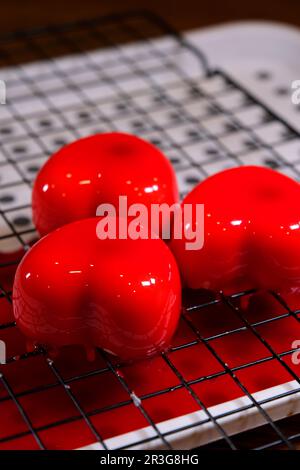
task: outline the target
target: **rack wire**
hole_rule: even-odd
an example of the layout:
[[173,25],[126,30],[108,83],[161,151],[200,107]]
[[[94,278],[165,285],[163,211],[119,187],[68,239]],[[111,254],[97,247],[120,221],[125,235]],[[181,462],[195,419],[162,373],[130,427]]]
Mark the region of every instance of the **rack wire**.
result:
[[[113,446],[119,449],[150,445],[170,449],[177,434],[211,424],[218,433],[218,448],[236,449],[251,447],[248,442],[227,432],[223,419],[254,408],[265,424],[264,431],[254,448],[293,448],[300,435],[298,431],[290,434],[281,422],[274,422],[266,406],[280,399],[300,393],[299,373],[290,360],[295,351],[286,338],[300,338],[299,311],[294,299],[284,299],[270,292],[261,301],[254,291],[238,293],[230,297],[200,292],[185,292],[181,325],[169,350],[158,357],[140,364],[123,364],[99,350],[95,363],[88,363],[77,349],[65,351],[58,358],[49,358],[43,348],[26,352],[24,339],[18,331],[12,316],[11,289],[14,271],[22,256],[36,237],[30,210],[31,185],[37,171],[50,154],[63,144],[88,134],[110,130],[133,132],[149,140],[162,149],[173,164],[177,174],[182,197],[206,176],[225,168],[251,163],[269,166],[300,180],[300,159],[290,158],[290,149],[300,142],[296,131],[221,70],[210,70],[204,54],[187,43],[160,19],[145,12],[118,15],[64,26],[14,34],[0,39],[0,77],[8,83],[8,103],[0,109],[0,209],[1,213],[0,248],[0,338],[6,341],[8,354],[7,364],[1,366],[0,387],[0,448],[73,448],[94,442],[102,449],[110,448],[109,438],[147,426],[151,435]],[[257,376],[266,387],[294,380],[298,386],[260,401],[253,393],[263,388]],[[159,421],[201,410],[205,416],[189,424],[183,423],[163,432]],[[229,397],[245,396],[248,402],[218,414],[211,412],[211,406]],[[179,55],[193,65],[193,75],[178,59]],[[222,397],[221,384],[231,392]],[[247,354],[242,353],[244,343],[250,348]],[[245,298],[252,308],[244,309]],[[208,394],[216,395],[214,404]],[[263,302],[258,309],[254,302]],[[109,388],[109,397],[102,391]]]

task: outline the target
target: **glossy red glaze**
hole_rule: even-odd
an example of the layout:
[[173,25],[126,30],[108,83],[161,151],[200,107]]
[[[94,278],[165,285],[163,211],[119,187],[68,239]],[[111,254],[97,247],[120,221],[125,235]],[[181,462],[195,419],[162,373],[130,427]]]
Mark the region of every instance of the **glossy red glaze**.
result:
[[37,229],[41,235],[47,234],[54,229],[73,221],[96,216],[96,209],[100,203],[109,203],[118,208],[118,197],[125,194],[128,198],[128,204],[142,203],[149,207],[151,203],[163,203],[172,204],[178,201],[178,190],[175,175],[171,165],[162,152],[149,143],[135,136],[121,133],[106,133],[81,139],[62,148],[49,159],[38,174],[33,189],[32,203],[33,207],[33,219]]
[[167,346],[175,330],[179,318],[181,301],[181,289],[178,269],[172,253],[161,239],[136,240],[98,239],[96,235],[96,226],[99,219],[94,218],[75,222],[54,231],[35,244],[22,260],[17,270],[13,291],[14,314],[19,328],[30,340],[53,348],[71,344],[83,344],[88,351],[97,346],[113,353],[124,359],[151,355]]
[[270,169],[260,167],[246,166],[220,172],[201,183],[184,199],[183,204],[192,204],[201,203],[205,205],[204,248],[197,251],[188,251],[185,247],[185,240],[173,240],[170,246],[179,264],[184,283],[191,288],[204,288],[219,291],[221,290],[228,294],[253,288],[273,289],[282,292],[300,292],[300,185],[290,178]]

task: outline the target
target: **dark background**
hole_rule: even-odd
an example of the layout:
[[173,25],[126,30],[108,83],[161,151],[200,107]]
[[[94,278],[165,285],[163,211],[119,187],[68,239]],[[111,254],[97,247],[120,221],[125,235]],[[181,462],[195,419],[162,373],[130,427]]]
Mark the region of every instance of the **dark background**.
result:
[[94,17],[113,12],[145,8],[161,15],[173,26],[179,30],[183,30],[227,21],[251,19],[264,19],[285,22],[300,26],[300,0],[294,0],[160,0],[27,0],[0,0],[0,34],[14,30],[41,26]]

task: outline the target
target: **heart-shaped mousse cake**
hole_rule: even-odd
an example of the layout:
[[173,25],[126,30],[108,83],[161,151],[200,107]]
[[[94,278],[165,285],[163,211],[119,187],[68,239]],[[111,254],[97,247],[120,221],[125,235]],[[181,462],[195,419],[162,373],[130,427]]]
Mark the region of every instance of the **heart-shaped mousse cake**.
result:
[[99,217],[75,222],[55,230],[36,243],[24,257],[18,267],[13,288],[13,307],[17,324],[31,343],[35,343],[54,349],[65,345],[78,344],[83,345],[90,353],[96,347],[102,348],[124,359],[149,356],[167,347],[176,327],[179,318],[181,302],[181,290],[179,272],[174,257],[166,244],[160,239],[99,239],[96,234]]
[[128,206],[142,203],[149,211],[152,204],[160,204],[164,203],[171,205],[179,201],[179,197],[175,173],[170,163],[160,150],[150,143],[138,137],[123,133],[114,132],[110,133],[100,134],[80,139],[64,147],[54,154],[50,158],[40,170],[34,183],[32,199],[33,219],[36,227],[40,235],[44,235],[57,228],[71,222],[85,218],[95,217],[99,204],[112,204],[116,209],[118,215],[119,196],[126,196]]
[[289,177],[267,168],[251,166],[246,166],[223,171],[201,182],[184,200],[182,204],[204,204],[204,227],[196,227],[197,221],[193,221],[193,230],[204,230],[204,247],[197,250],[187,250],[186,239],[173,240],[170,246],[178,262],[184,284],[191,288],[203,288],[231,294],[249,289],[269,289],[283,293],[300,293],[300,185]]

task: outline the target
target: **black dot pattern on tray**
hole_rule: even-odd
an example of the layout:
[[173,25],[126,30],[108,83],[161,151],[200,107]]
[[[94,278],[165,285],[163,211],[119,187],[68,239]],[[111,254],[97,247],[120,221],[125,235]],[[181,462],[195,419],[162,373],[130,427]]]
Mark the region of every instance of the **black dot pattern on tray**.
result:
[[270,80],[272,78],[272,74],[269,71],[265,70],[261,70],[256,73],[256,78],[259,80]]
[[10,203],[14,201],[14,195],[12,194],[4,194],[0,196],[0,203],[6,204]]
[[182,118],[182,117],[179,113],[172,111],[174,112],[170,112],[169,115],[169,119],[174,120],[181,120]]
[[132,121],[132,127],[137,128],[141,128],[143,127],[143,123],[140,121]]
[[198,177],[196,176],[190,175],[192,176],[187,176],[185,179],[186,183],[191,184],[196,184],[200,182],[198,181],[200,181]]
[[126,110],[127,109],[127,105],[124,103],[117,103],[115,106],[116,109],[120,111]]
[[165,101],[166,99],[167,98],[163,95],[156,95],[153,97],[153,101],[156,103],[159,103]]
[[196,130],[192,129],[188,129],[186,133],[188,137],[192,138],[196,139],[194,138],[200,139],[201,137],[200,133]]
[[219,109],[212,105],[208,105],[206,108],[206,110],[207,114],[212,116],[218,114],[220,112]]
[[263,116],[262,122],[264,123],[268,123],[274,120],[273,116],[270,114],[266,112],[265,112]]
[[40,167],[37,165],[30,165],[27,167],[27,171],[31,173],[35,173],[39,171]]
[[155,139],[151,139],[151,143],[154,145],[158,145],[157,146],[161,145],[161,140],[157,138],[153,138]]
[[39,121],[39,125],[42,127],[46,128],[51,127],[52,123],[50,120],[46,119],[43,119]]
[[280,165],[277,161],[268,158],[264,160],[264,163],[269,167],[273,169],[275,169],[281,166]]
[[220,152],[217,151],[219,150],[213,147],[209,147],[205,149],[205,153],[208,155],[216,155]]
[[29,225],[30,223],[31,222],[29,217],[22,215],[18,215],[20,216],[16,216],[13,220],[13,223],[18,226],[23,227]]
[[247,139],[244,141],[244,145],[249,148],[252,149],[250,148],[255,148],[257,147],[257,143],[253,140],[247,140]]
[[274,89],[275,94],[279,95],[280,96],[285,96],[289,95],[290,91],[291,90],[287,87],[283,87],[285,86],[282,87],[278,87]]
[[64,146],[66,143],[67,142],[63,139],[58,138],[53,141],[53,143],[57,146]]
[[243,100],[243,106],[245,107],[249,107],[253,105],[254,103],[254,102],[250,97],[246,96],[245,96]]
[[202,95],[201,91],[197,88],[191,88],[189,91],[189,93],[191,97],[195,97],[202,96]]
[[233,123],[226,123],[224,126],[225,131],[230,132],[236,132],[239,128],[239,126],[237,124]]
[[13,130],[11,129],[13,128],[7,127],[2,127],[4,128],[0,128],[0,133],[3,135],[7,135],[11,134]]
[[78,117],[83,120],[87,120],[91,118],[90,114],[89,113],[85,111],[82,111],[78,113]]
[[26,146],[16,146],[13,148],[13,152],[18,154],[23,153],[25,153],[27,149]]

